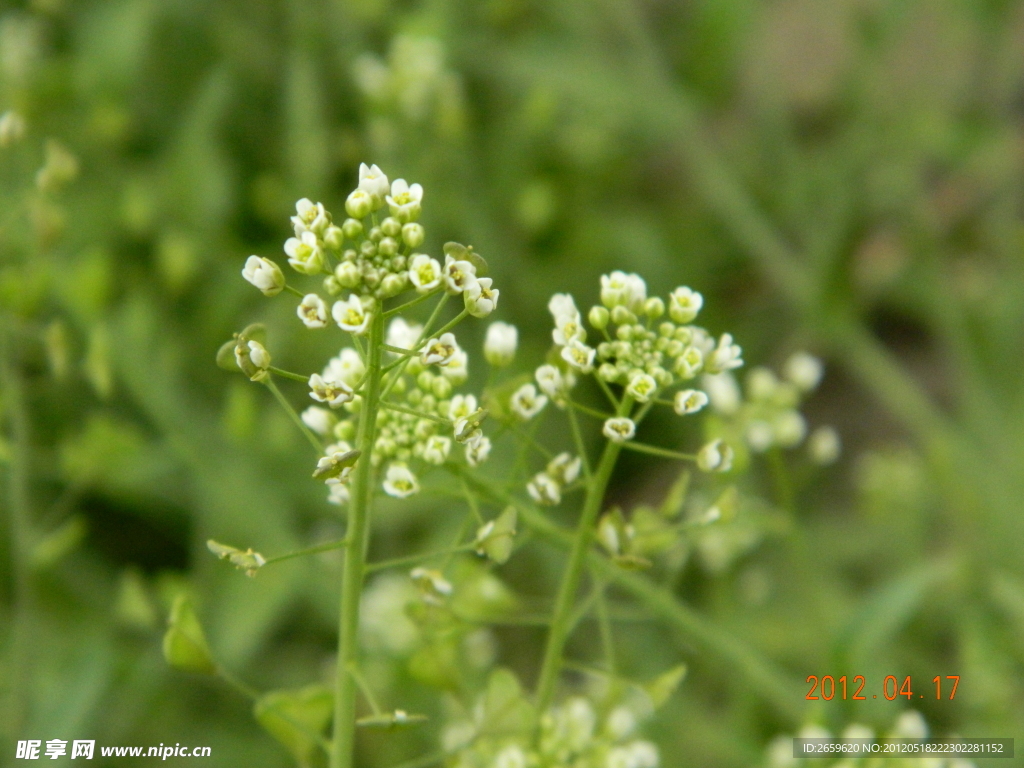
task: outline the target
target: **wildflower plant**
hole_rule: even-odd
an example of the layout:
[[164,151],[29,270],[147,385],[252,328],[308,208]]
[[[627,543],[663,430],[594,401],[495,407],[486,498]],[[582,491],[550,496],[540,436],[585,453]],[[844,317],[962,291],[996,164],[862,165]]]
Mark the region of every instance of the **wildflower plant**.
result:
[[[444,689],[477,690],[479,696],[451,703],[439,757],[455,768],[517,768],[570,765],[580,768],[654,768],[661,763],[656,746],[636,735],[637,725],[667,699],[686,673],[682,665],[645,684],[617,676],[603,591],[621,574],[679,563],[678,552],[693,530],[733,516],[738,492],[731,486],[697,514],[683,519],[693,468],[713,487],[734,469],[735,442],[749,432],[710,420],[704,441],[684,424],[711,411],[722,386],[743,363],[742,350],[728,332],[715,336],[696,323],[704,298],[689,287],[678,287],[665,298],[650,295],[642,277],[617,270],[601,278],[597,301],[583,316],[572,295],[557,293],[550,299],[552,350],[528,378],[510,371],[519,346],[517,328],[499,320],[487,326],[482,354],[492,370],[484,393],[465,391],[471,358],[455,333],[468,318],[489,318],[498,306],[500,290],[487,275],[487,264],[472,248],[450,242],[432,256],[420,218],[425,193],[418,184],[390,180],[378,166],[361,165],[359,183],[344,203],[348,217],[339,224],[322,204],[300,199],[284,249],[295,283],[274,260],[254,255],[246,261],[241,276],[266,296],[295,301],[297,321],[311,331],[339,336],[338,352],[318,372],[296,373],[274,366],[275,349],[261,325],[248,326],[220,349],[218,364],[268,388],[317,451],[310,475],[324,486],[326,501],[344,508],[347,524],[345,539],[274,557],[210,541],[210,550],[250,576],[282,559],[333,549],[344,549],[337,665],[333,688],[269,693],[257,699],[257,718],[304,764],[323,751],[334,768],[353,766],[356,727],[406,727],[426,719],[403,709],[383,710],[362,671],[361,647],[404,658],[415,678]],[[570,550],[554,600],[536,690],[528,694],[510,671],[496,667],[487,617],[516,612],[519,600],[494,573],[523,544],[518,525],[565,540]],[[374,564],[366,561],[376,498],[405,499],[427,490],[443,492],[451,480],[460,488],[470,513],[453,548]],[[630,515],[606,506],[605,495],[618,458],[624,449],[685,464],[660,507],[637,507]],[[597,605],[605,658],[585,691],[560,689],[567,642],[582,614],[577,595],[587,574],[594,588],[582,611]],[[168,659],[179,666],[223,673],[204,644],[180,641],[202,634],[192,611],[180,610],[190,621],[169,631]],[[641,442],[643,421],[656,409],[676,420],[693,449],[685,452]],[[574,449],[552,452],[536,438],[537,427],[550,411],[565,415]],[[743,412],[746,425],[770,412],[796,413],[794,397],[769,396],[760,393]],[[559,528],[544,513],[577,494],[583,497],[574,532]],[[787,393],[812,389],[820,375],[806,359],[791,363]],[[495,441],[506,437],[518,443],[515,462],[482,473]],[[301,382],[307,406],[297,409],[276,384],[279,379]],[[411,565],[403,582],[388,574],[365,584],[369,573]],[[657,594],[657,586],[633,581],[640,596]],[[424,322],[412,310],[425,301],[434,303]],[[601,442],[596,457],[589,450],[587,427]],[[359,691],[372,712],[359,717]],[[439,486],[431,478],[439,471],[450,479]],[[444,310],[454,304],[459,309],[448,321]],[[329,719],[333,724],[329,741],[322,735]],[[396,637],[379,640],[393,626]]]

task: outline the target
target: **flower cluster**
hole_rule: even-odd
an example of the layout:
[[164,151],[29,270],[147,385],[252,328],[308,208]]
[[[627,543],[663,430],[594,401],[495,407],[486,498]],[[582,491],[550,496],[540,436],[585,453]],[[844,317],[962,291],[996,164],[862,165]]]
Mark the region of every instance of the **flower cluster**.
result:
[[574,457],[567,453],[562,453],[550,460],[544,472],[539,473],[528,483],[527,488],[529,494],[534,501],[542,505],[554,506],[560,503],[563,489],[574,482],[580,474],[582,459],[578,456]]
[[702,382],[714,410],[727,418],[732,431],[737,433],[751,451],[762,454],[772,448],[793,449],[807,441],[808,454],[816,464],[830,464],[838,458],[841,448],[838,434],[833,427],[820,427],[809,435],[806,419],[799,411],[801,400],[815,390],[822,379],[824,367],[819,359],[805,352],[796,352],[783,363],[781,377],[767,367],[755,367],[748,372],[743,392],[730,373],[705,376]]
[[444,736],[446,751],[458,750],[449,763],[452,768],[543,768],[561,766],[576,768],[658,768],[660,761],[658,749],[652,742],[635,738],[638,719],[633,709],[624,705],[615,706],[602,717],[589,699],[576,696],[549,710],[540,719],[540,739],[535,743],[528,737],[488,735],[489,696],[474,710],[474,721],[455,724],[448,728]]
[[[286,289],[302,297],[295,311],[299,319],[308,329],[326,329],[333,324],[354,337],[368,337],[375,314],[383,311],[383,302],[411,289],[423,296],[462,297],[465,316],[486,317],[497,307],[499,293],[486,273],[486,262],[470,248],[454,243],[445,244],[445,264],[418,250],[426,240],[423,226],[417,222],[422,210],[423,188],[399,178],[391,182],[377,165],[360,165],[358,187],[350,193],[344,205],[349,216],[339,227],[322,203],[301,199],[291,220],[294,234],[283,246],[291,268],[303,275],[325,275],[322,286],[328,295],[338,297],[331,306],[318,292],[304,293],[289,286],[278,264],[253,254],[247,261],[241,275],[267,296],[276,296]],[[486,460],[492,445],[480,428],[486,414],[472,394],[455,394],[468,377],[468,356],[447,327],[437,334],[397,316],[387,325],[381,400],[369,462],[381,472],[381,488],[392,497],[405,498],[419,491],[418,467],[443,465],[449,458],[455,443],[462,444],[465,461],[473,467]],[[329,484],[329,500],[340,505],[349,499],[347,484],[358,454],[353,451],[367,370],[367,344],[356,339],[355,346],[343,348],[321,371],[308,377],[309,396],[319,404],[306,408],[300,418],[309,429],[330,441],[314,475]],[[236,365],[254,381],[267,382],[271,373],[270,356],[262,341],[239,337],[233,348]],[[509,365],[515,353],[517,329],[504,323],[494,323],[488,332],[485,356],[494,365]],[[378,224],[378,212],[387,214]]]

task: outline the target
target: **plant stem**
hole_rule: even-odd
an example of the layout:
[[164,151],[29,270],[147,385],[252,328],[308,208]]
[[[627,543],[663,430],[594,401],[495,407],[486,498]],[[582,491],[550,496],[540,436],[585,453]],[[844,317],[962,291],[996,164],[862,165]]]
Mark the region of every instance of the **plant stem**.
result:
[[391,309],[385,312],[383,317],[389,318],[397,314],[401,314],[412,307],[428,299],[441,290],[441,287],[420,295],[416,298]]
[[370,460],[376,439],[376,421],[382,376],[381,365],[384,331],[383,315],[379,306],[374,308],[371,323],[365,393],[359,417],[357,436],[358,447],[362,454],[355,468],[349,507],[339,625],[339,634],[334,706],[333,737],[330,768],[352,768],[354,760],[357,682],[351,673],[358,663],[358,634],[359,612],[365,568],[365,561],[370,529],[369,521],[373,468]]
[[264,382],[267,387],[273,394],[276,400],[288,414],[314,448],[318,455],[323,453],[323,445],[320,440],[301,419],[297,413],[280,391],[272,379],[268,377]]
[[318,545],[286,553],[265,559],[264,566],[303,556],[317,554],[338,549],[344,547],[347,541],[346,539],[340,539],[326,542]]
[[310,376],[305,376],[272,366],[271,365],[268,369],[271,373],[282,377],[308,384]]
[[13,588],[13,627],[9,647],[9,690],[3,720],[9,728],[9,735],[13,741],[25,723],[31,658],[32,606],[31,568],[29,562],[32,544],[29,491],[31,437],[24,384],[15,351],[17,343],[17,326],[12,318],[3,318],[8,333],[0,335],[0,383],[5,391],[5,398],[10,421],[12,451],[8,465],[7,500],[10,515],[9,550]]
[[420,553],[408,556],[366,564],[364,571],[366,574],[394,567],[413,564],[435,558],[472,550],[477,546],[473,542],[443,550]]
[[633,451],[661,457],[686,461],[692,461],[696,460],[696,455],[683,453],[641,443],[631,442],[623,443],[624,448]]
[[[581,578],[594,536],[595,523],[603,502],[605,492],[621,448],[621,444],[608,441],[605,445],[600,461],[588,484],[584,505],[577,528],[573,545],[557,596],[554,614],[545,649],[544,659],[537,689],[537,706],[539,714],[545,712],[551,703],[561,667],[563,650],[570,630],[570,621]],[[629,412],[632,402],[627,396],[620,405],[619,414],[624,415]]]

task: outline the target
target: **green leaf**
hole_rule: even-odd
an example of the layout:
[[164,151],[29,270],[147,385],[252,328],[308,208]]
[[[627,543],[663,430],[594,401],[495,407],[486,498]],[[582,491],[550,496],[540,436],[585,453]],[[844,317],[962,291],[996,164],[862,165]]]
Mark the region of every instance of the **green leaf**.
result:
[[331,691],[323,685],[312,685],[300,689],[269,692],[260,697],[254,705],[254,717],[266,731],[289,750],[302,768],[325,765],[320,748],[325,742],[323,733],[332,718],[333,710],[333,697]]
[[189,600],[186,595],[180,594],[175,600],[169,619],[169,627],[163,639],[163,651],[165,659],[171,666],[186,671],[208,674],[213,674],[216,670],[209,647],[200,623]]
[[678,687],[687,674],[688,669],[686,664],[681,664],[664,673],[648,683],[643,687],[657,709],[665,704]]
[[503,734],[518,734],[527,733],[532,729],[535,717],[535,711],[533,706],[524,695],[518,680],[512,672],[506,669],[499,668],[492,672],[488,680],[487,688],[482,702],[484,715],[479,732],[492,735]]

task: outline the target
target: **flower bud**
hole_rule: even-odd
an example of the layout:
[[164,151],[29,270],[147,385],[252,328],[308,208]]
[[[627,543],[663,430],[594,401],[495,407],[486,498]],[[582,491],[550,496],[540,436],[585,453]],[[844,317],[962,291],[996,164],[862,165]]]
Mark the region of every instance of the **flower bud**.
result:
[[350,289],[357,287],[362,281],[362,275],[357,265],[351,261],[343,261],[336,266],[335,271],[335,276],[340,286]]
[[340,251],[344,240],[343,232],[341,228],[335,225],[330,225],[326,230],[323,237],[324,242],[327,247],[334,251]]
[[716,439],[703,446],[697,454],[697,467],[705,472],[726,472],[731,469],[734,456],[733,449],[720,439]]
[[497,564],[503,564],[508,560],[512,552],[516,532],[517,512],[515,507],[509,506],[494,520],[488,522],[478,530],[475,542],[477,553],[486,557]]
[[662,316],[665,311],[665,306],[663,300],[657,297],[648,298],[644,305],[644,314],[652,319],[656,319]]
[[259,341],[248,341],[240,340],[235,349],[235,356],[237,365],[252,381],[261,382],[266,380],[269,375],[268,371],[271,361],[271,356]]
[[275,262],[252,254],[247,260],[242,271],[243,278],[259,289],[266,297],[275,296],[284,289],[286,281],[282,271]]
[[378,245],[378,251],[379,255],[389,258],[395,255],[398,251],[398,242],[393,238],[389,236],[382,238]]
[[518,337],[518,332],[515,326],[502,322],[495,322],[488,327],[484,347],[484,354],[489,364],[495,367],[506,367],[513,362],[517,347]]
[[345,238],[351,240],[355,240],[362,234],[364,229],[361,221],[354,218],[349,218],[342,224],[342,232]]
[[401,230],[401,235],[405,244],[411,248],[417,248],[425,241],[425,229],[418,223],[411,222],[404,225]]
[[362,189],[357,189],[352,192],[347,199],[345,205],[346,211],[352,219],[361,219],[370,214],[373,209],[373,199],[371,195]]
[[811,460],[815,463],[822,466],[832,464],[839,458],[841,451],[841,440],[837,431],[828,425],[816,429],[809,438],[807,447]]
[[381,230],[386,237],[397,238],[402,230],[402,225],[396,218],[389,216],[382,221],[380,226]]
[[406,288],[406,276],[403,274],[388,274],[381,282],[380,290],[383,298],[390,298],[399,294]]
[[611,316],[612,321],[619,325],[632,324],[636,322],[636,316],[623,305],[617,305],[612,309]]
[[592,327],[600,331],[606,328],[610,319],[610,314],[606,307],[596,305],[591,308],[588,314],[588,319]]

